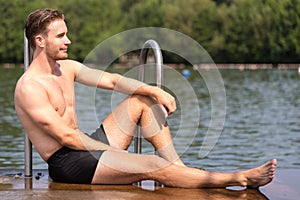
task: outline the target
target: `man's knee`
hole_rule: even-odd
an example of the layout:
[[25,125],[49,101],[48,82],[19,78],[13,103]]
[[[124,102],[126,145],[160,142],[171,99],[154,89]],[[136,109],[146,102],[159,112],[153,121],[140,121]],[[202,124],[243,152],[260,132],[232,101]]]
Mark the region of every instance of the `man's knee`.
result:
[[147,96],[134,94],[135,95],[131,95],[130,98],[130,102],[134,104],[132,105],[141,105],[145,106],[150,107],[155,104],[156,104],[155,100],[154,99]]

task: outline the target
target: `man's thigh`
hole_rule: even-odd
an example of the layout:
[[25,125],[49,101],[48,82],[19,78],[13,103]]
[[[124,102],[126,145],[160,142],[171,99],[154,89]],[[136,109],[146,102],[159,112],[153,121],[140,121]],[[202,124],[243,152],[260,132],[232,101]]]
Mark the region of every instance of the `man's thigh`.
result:
[[141,116],[142,108],[140,101],[137,98],[135,94],[134,96],[128,97],[115,108],[112,113],[111,113],[104,119],[103,123],[103,127],[107,136],[109,142],[111,146],[116,147],[122,149],[127,149],[132,141],[136,128]]
[[145,155],[122,152],[109,151],[105,151],[102,155],[98,163],[93,179],[92,184],[128,184],[149,178],[149,174],[153,174],[153,172],[157,172],[167,167],[171,166],[171,163],[157,156],[153,155]]

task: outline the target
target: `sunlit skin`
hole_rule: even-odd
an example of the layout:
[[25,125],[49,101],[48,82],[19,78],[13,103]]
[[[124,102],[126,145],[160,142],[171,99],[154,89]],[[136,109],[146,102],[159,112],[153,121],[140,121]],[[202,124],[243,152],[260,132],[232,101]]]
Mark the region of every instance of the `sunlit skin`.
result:
[[[63,146],[81,150],[106,150],[101,157],[92,180],[92,184],[127,184],[146,179],[155,180],[160,182],[167,186],[192,188],[238,186],[258,187],[267,184],[272,181],[277,163],[275,159],[264,164],[259,167],[244,171],[229,173],[212,172],[186,167],[180,159],[175,150],[170,133],[169,127],[165,123],[166,117],[176,110],[175,98],[168,93],[154,86],[148,85],[133,79],[126,78],[120,75],[89,68],[76,61],[68,60],[68,48],[71,42],[67,36],[67,26],[63,20],[54,20],[48,27],[48,35],[36,35],[35,40],[36,48],[34,54],[34,58],[30,66],[17,83],[15,93],[15,104],[17,113],[31,141],[45,162],[55,152]],[[112,113],[107,116],[103,123],[110,145],[92,139],[79,130],[75,108],[74,81],[90,86],[121,92],[129,95]],[[151,143],[158,152],[160,156],[131,154],[126,151],[132,141],[134,132],[138,123],[141,127],[143,136]]]

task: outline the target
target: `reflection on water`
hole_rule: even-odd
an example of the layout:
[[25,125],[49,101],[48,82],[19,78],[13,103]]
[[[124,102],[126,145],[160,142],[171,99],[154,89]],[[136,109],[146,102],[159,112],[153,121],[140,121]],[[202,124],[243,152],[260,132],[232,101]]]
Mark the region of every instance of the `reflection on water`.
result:
[[[198,154],[205,135],[210,122],[211,112],[210,96],[204,81],[199,74],[193,72],[189,82],[198,98],[198,103],[200,110],[200,117],[197,124],[197,133],[191,133],[194,125],[197,109],[191,108],[185,119],[181,119],[180,104],[178,111],[172,115],[168,121],[175,140],[176,148],[187,165],[213,170],[228,170],[243,169],[259,165],[271,158],[277,158],[279,162],[279,168],[300,168],[300,122],[300,114],[299,110],[300,102],[299,81],[300,77],[296,70],[272,70],[242,71],[236,70],[220,70],[225,85],[227,102],[226,119],[222,134],[214,148],[206,158],[199,159]],[[0,150],[0,168],[23,168],[23,131],[14,110],[13,93],[16,81],[24,70],[20,68],[6,69],[0,67]],[[90,132],[94,130],[100,121],[111,111],[111,92],[96,90],[92,87],[89,92],[86,87],[76,86],[80,127],[85,131]],[[34,151],[34,168],[46,168],[45,164]],[[189,100],[191,93],[183,90],[178,93],[181,99]],[[152,152],[151,148],[144,142],[144,152]],[[86,98],[90,92],[95,94],[96,100]],[[165,81],[172,81],[170,75]],[[125,73],[119,69],[118,73]],[[102,112],[95,112],[98,108]],[[188,123],[181,124],[181,120]],[[87,104],[96,106],[89,107]]]

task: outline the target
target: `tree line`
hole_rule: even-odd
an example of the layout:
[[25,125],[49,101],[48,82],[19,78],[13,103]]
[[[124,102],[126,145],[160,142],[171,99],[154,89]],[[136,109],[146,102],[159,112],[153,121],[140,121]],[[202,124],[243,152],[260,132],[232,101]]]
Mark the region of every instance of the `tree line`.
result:
[[[27,15],[35,9],[48,7],[61,10],[65,15],[69,31],[68,35],[72,42],[69,55],[71,59],[83,60],[92,48],[107,38],[120,32],[134,28],[143,27],[163,27],[181,32],[191,37],[204,47],[216,63],[299,63],[300,59],[300,1],[296,0],[179,0],[66,0],[9,0],[0,0],[0,17],[1,21],[0,32],[0,63],[23,63],[23,29]],[[176,61],[176,57],[168,56],[169,62]]]

